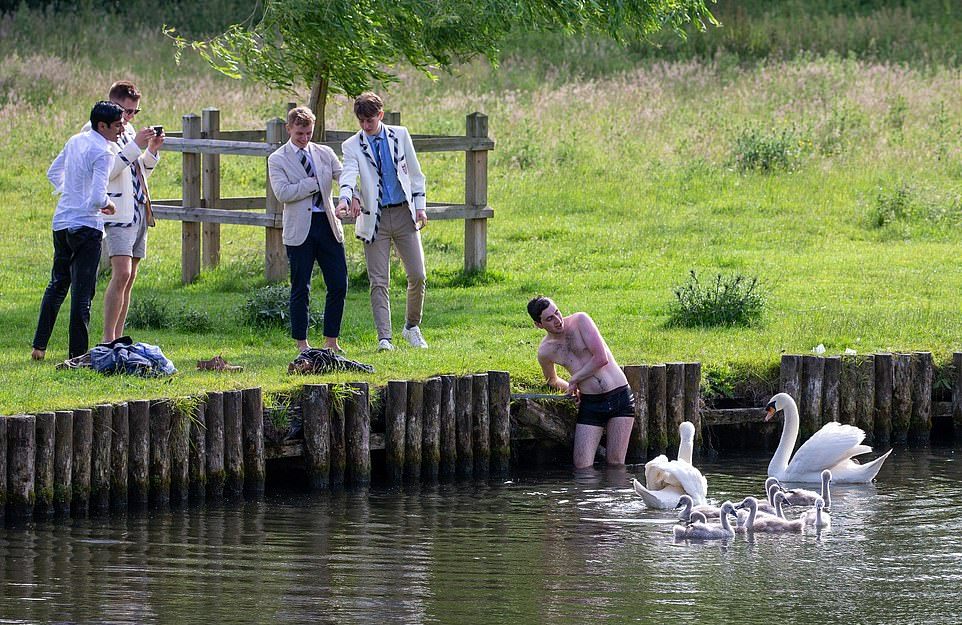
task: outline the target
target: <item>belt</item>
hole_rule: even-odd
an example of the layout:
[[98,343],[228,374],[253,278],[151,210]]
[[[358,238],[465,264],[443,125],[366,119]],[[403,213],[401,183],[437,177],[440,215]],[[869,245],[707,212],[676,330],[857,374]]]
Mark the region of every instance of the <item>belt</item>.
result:
[[381,209],[386,209],[402,207],[405,207],[409,204],[406,202],[402,202],[400,203],[381,205]]

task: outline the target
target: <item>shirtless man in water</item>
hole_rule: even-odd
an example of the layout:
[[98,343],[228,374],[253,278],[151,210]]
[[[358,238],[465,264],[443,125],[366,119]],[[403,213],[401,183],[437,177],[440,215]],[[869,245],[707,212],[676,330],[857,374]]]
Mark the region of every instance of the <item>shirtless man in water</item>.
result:
[[[536,327],[547,331],[537,351],[538,361],[550,386],[574,396],[578,404],[578,415],[575,435],[573,459],[576,469],[591,467],[603,433],[607,429],[606,457],[609,465],[623,465],[634,420],[633,396],[626,378],[590,316],[580,312],[564,317],[550,298],[536,297],[528,302],[527,309]],[[571,373],[568,382],[557,375],[556,365],[561,365]]]

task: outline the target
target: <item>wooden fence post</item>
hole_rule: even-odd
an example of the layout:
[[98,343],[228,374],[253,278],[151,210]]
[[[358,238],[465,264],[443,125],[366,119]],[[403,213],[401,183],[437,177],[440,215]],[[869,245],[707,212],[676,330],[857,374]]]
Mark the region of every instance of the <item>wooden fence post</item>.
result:
[[488,401],[488,378],[487,373],[472,375],[472,437],[474,460],[474,476],[479,477],[486,477],[490,471],[490,419]]
[[69,516],[72,499],[73,429],[74,415],[72,411],[55,411],[56,418],[55,433],[54,482],[53,504],[55,514],[61,516]]
[[130,434],[129,429],[129,405],[125,402],[114,405],[112,413],[112,428],[110,458],[110,507],[115,510],[125,510],[128,506],[129,460]]
[[[288,274],[287,260],[282,238],[282,228],[268,227],[265,230],[265,279],[270,282],[278,282],[286,278]],[[278,118],[267,121],[266,134],[266,142],[280,146],[287,140],[288,136],[284,121]],[[283,210],[282,203],[276,198],[271,187],[268,174],[266,188],[266,213],[273,216],[281,214]],[[267,166],[265,158],[265,171]]]
[[912,359],[911,354],[906,353],[894,354],[893,363],[892,423],[891,437],[893,443],[902,444],[907,442],[912,410]]
[[456,446],[457,456],[457,476],[463,478],[472,476],[474,467],[474,456],[472,438],[473,425],[471,412],[472,408],[472,398],[473,382],[470,374],[456,378],[455,415],[457,442]]
[[35,438],[36,442],[35,465],[36,472],[35,481],[35,504],[34,511],[36,516],[43,518],[52,516],[54,511],[53,504],[55,449],[56,415],[51,412],[42,412],[35,415],[36,434]]
[[866,436],[865,440],[867,444],[873,444],[875,435],[875,364],[873,355],[867,355],[858,360],[857,368],[858,383],[856,390],[856,425],[864,431]]
[[420,381],[407,381],[407,390],[406,422],[405,439],[404,464],[405,479],[410,482],[419,481],[421,474],[424,401],[424,383]]
[[422,450],[422,475],[424,480],[429,483],[436,483],[439,479],[441,448],[441,428],[440,424],[441,402],[441,377],[432,377],[425,381],[423,392]]
[[490,420],[490,428],[491,474],[496,477],[504,477],[509,473],[511,452],[510,431],[510,377],[508,372],[500,371],[488,371],[488,405]]
[[342,389],[337,389],[333,385],[329,387],[330,407],[330,442],[331,446],[330,459],[330,483],[333,488],[339,488],[344,485],[346,477],[346,459],[345,402]]
[[800,388],[801,390],[801,355],[796,355],[785,354],[781,356],[780,373],[780,387],[781,391],[789,395],[795,400],[797,405],[801,403]]
[[666,397],[666,365],[662,364],[649,366],[649,399],[649,449],[653,456],[667,452],[668,444],[667,406]]
[[259,387],[243,389],[242,396],[244,467],[244,490],[246,494],[253,496],[260,496],[264,494],[266,477],[266,468],[263,419],[264,415],[262,393]]
[[90,504],[91,509],[96,512],[103,512],[109,509],[110,499],[110,480],[113,406],[109,404],[96,405],[93,415],[92,446],[91,451],[91,481]]
[[190,406],[178,405],[172,405],[169,445],[170,461],[170,501],[172,505],[179,507],[186,504],[189,496],[189,431],[190,417],[188,413]]
[[[465,204],[472,208],[483,208],[487,206],[487,171],[488,151],[465,151]],[[487,219],[465,219],[465,235],[464,268],[465,273],[484,271],[486,266]],[[488,119],[486,115],[476,112],[466,116],[466,136],[473,138],[488,138]]]
[[355,487],[363,487],[370,484],[371,474],[370,445],[370,409],[368,384],[364,382],[353,382],[348,384],[348,388],[352,391],[345,404],[346,474],[346,480],[349,485]]
[[91,452],[93,432],[93,415],[91,409],[76,409],[74,413],[72,458],[72,489],[71,516],[84,517],[88,514],[91,479]]
[[[202,194],[206,208],[216,208],[220,197],[220,155],[208,153],[202,155],[203,172],[202,181]],[[204,222],[202,226],[202,259],[204,268],[213,268],[219,266],[220,254],[220,223]],[[209,107],[202,110],[201,123],[201,131],[204,139],[218,139],[220,134],[220,112],[217,108]]]
[[675,362],[666,364],[666,407],[667,411],[666,418],[669,449],[677,451],[680,440],[679,426],[684,421],[684,363]]
[[309,487],[313,492],[324,491],[329,488],[330,470],[331,433],[330,429],[329,394],[327,385],[317,384],[315,385],[305,385],[302,403],[302,415],[304,438],[304,458]]
[[32,415],[18,415],[0,418],[6,422],[7,486],[7,506],[10,517],[20,520],[28,519],[32,516],[35,502],[35,487],[36,469],[35,464],[36,442],[36,418]]
[[128,506],[139,508],[146,506],[149,500],[150,416],[150,402],[146,400],[128,402],[128,420],[129,438],[128,461]]
[[840,377],[839,392],[840,409],[839,414],[839,421],[844,424],[855,425],[857,421],[859,378],[859,356],[847,355],[842,358]]
[[6,505],[7,501],[7,422],[5,418],[0,417],[0,523],[2,523],[5,516]]
[[384,451],[385,455],[385,470],[387,482],[393,486],[397,486],[402,482],[405,460],[406,413],[407,409],[407,385],[406,381],[392,380],[388,381],[384,403],[385,435]]
[[197,399],[189,426],[188,477],[188,493],[191,500],[197,502],[206,500],[207,482],[207,451],[206,436],[207,432],[206,419],[206,400]]
[[168,400],[152,401],[150,407],[149,432],[150,440],[149,479],[149,499],[151,506],[157,507],[166,506],[170,500],[170,484],[171,478],[170,455],[170,440],[172,420],[172,406]]
[[839,420],[840,401],[839,396],[839,388],[841,372],[841,356],[830,356],[824,358],[823,373],[823,387],[821,424]]
[[[192,282],[199,276],[201,263],[201,223],[184,220],[182,224],[182,284],[188,284]],[[201,204],[201,155],[197,153],[183,152],[182,157],[182,208],[199,208]],[[194,114],[189,114],[182,117],[183,139],[201,139],[201,118]]]
[[635,419],[630,438],[627,457],[628,462],[636,463],[646,461],[649,444],[649,367],[644,365],[629,365],[624,367],[624,372],[633,394]]
[[225,436],[224,397],[222,392],[209,392],[206,397],[205,410],[205,422],[206,430],[205,439],[207,491],[207,498],[213,500],[219,500],[224,496],[225,475]]
[[441,375],[441,391],[439,412],[440,446],[440,454],[439,477],[443,480],[450,480],[455,474],[457,462],[457,435],[456,412],[456,378],[452,375]]
[[888,445],[891,437],[892,421],[892,400],[894,375],[892,353],[877,353],[874,358],[875,372],[875,443]]
[[954,352],[953,357],[954,377],[952,381],[952,416],[954,437],[956,442],[962,441],[962,352]]
[[931,428],[933,368],[933,360],[931,352],[916,352],[912,354],[913,370],[912,399],[912,411],[909,432],[909,441],[915,443],[923,443],[928,441]]
[[242,392],[237,390],[223,392],[224,443],[225,482],[224,491],[225,497],[235,498],[242,493],[245,479],[244,472]]
[[824,360],[818,355],[803,355],[801,366],[801,386],[800,390],[801,398],[800,435],[803,440],[811,436],[820,426],[822,407],[824,367]]

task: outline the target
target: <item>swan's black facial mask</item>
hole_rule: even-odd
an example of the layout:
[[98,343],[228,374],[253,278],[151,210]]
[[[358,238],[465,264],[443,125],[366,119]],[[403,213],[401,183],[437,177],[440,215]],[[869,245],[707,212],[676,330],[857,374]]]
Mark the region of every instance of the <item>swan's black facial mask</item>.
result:
[[776,412],[775,402],[770,402],[766,408],[766,415],[764,421],[767,422],[772,419]]

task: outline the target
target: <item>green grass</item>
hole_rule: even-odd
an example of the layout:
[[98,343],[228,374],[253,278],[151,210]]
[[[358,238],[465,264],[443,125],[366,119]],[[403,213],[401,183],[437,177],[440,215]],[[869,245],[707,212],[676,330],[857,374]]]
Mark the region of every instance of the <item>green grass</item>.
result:
[[[465,113],[485,112],[497,147],[490,157],[489,201],[496,215],[489,225],[487,275],[462,275],[463,224],[433,221],[423,233],[429,282],[423,329],[431,349],[378,354],[363,273],[361,245],[352,239],[347,246],[352,281],[341,339],[351,357],[377,367],[374,376],[335,375],[323,381],[404,379],[491,369],[510,370],[516,389],[541,385],[534,353],[541,336],[524,313],[526,300],[538,293],[553,296],[563,312],[586,310],[595,319],[620,364],[699,359],[712,374],[711,388],[723,389],[734,379],[770,379],[782,352],[806,352],[822,342],[829,352],[927,349],[941,362],[962,345],[962,265],[957,258],[962,240],[962,108],[958,67],[920,55],[916,64],[878,54],[774,54],[768,59],[676,53],[677,60],[630,57],[598,45],[567,64],[558,49],[541,52],[536,61],[555,69],[536,78],[533,58],[509,53],[499,71],[476,62],[434,84],[410,74],[388,92],[388,103],[416,133],[463,133]],[[263,233],[255,228],[223,227],[221,267],[188,286],[180,285],[180,225],[162,220],[154,230],[133,298],[157,296],[172,310],[207,311],[213,327],[203,334],[173,329],[135,331],[133,338],[160,345],[182,372],[167,381],[56,371],[53,364],[66,356],[66,304],[43,365],[29,362],[30,342],[51,259],[50,220],[55,202],[43,172],[111,80],[130,76],[144,91],[142,122],[179,128],[181,115],[215,105],[226,129],[262,127],[267,118],[283,114],[288,96],[218,77],[192,57],[175,66],[172,49],[153,27],[138,34],[139,47],[106,53],[112,21],[74,32],[23,14],[0,21],[0,164],[0,200],[7,210],[0,232],[0,414],[66,408],[131,398],[170,396],[255,385],[280,394],[306,381],[285,375],[296,350],[283,329],[253,330],[241,324],[243,302],[263,284]],[[669,324],[674,293],[693,269],[701,276],[740,274],[758,278],[766,303],[760,320],[747,327],[688,329]],[[455,154],[422,154],[430,201],[461,201],[464,158]],[[264,192],[264,161],[224,157],[223,195],[254,195]],[[152,180],[154,197],[179,197],[180,155],[166,153]],[[934,2],[930,14],[907,22],[914,32],[957,32],[959,19],[938,16]],[[246,367],[242,374],[194,372],[194,361],[218,354]],[[774,155],[790,154],[790,166],[765,169],[739,166],[760,145]],[[339,97],[328,107],[330,127],[354,128],[347,102]],[[403,314],[401,272],[396,270],[392,288],[397,339]],[[92,336],[100,335],[103,281],[93,305]],[[61,39],[31,34],[42,32],[72,32]],[[614,59],[608,71],[599,60],[608,54]]]

